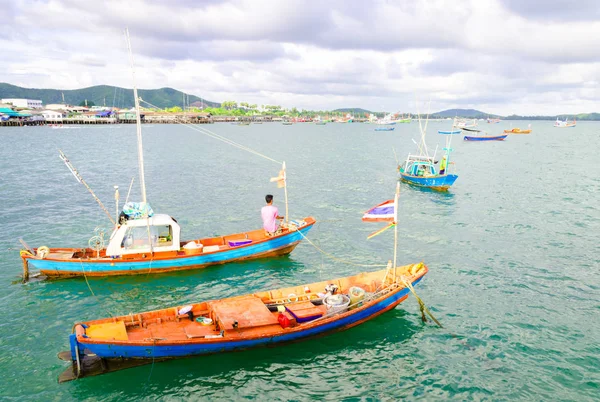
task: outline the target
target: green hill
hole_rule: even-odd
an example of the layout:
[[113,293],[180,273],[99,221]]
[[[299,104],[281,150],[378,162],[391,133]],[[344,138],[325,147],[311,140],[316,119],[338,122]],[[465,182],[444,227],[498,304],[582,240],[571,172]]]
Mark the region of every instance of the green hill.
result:
[[333,112],[352,113],[358,113],[363,114],[368,113],[372,113],[371,111],[360,108],[340,108],[342,109],[337,109],[333,110]]
[[456,117],[471,118],[487,118],[488,116],[493,118],[498,116],[485,113],[478,110],[472,109],[450,109],[439,112],[431,114],[431,117],[438,118]]
[[[123,108],[129,108],[134,106],[133,89],[102,85],[73,90],[42,89],[32,88],[24,88],[5,83],[0,83],[0,98],[23,98],[41,100],[44,105],[63,102],[63,94],[65,103],[74,105],[78,105],[86,100],[96,105]],[[139,96],[146,101],[161,108],[168,108],[176,106],[183,107],[183,92],[170,88],[151,89],[138,89]],[[186,94],[186,103],[196,106],[202,104],[211,107],[220,107],[219,103],[208,101],[193,95]],[[140,106],[148,106],[144,104]]]

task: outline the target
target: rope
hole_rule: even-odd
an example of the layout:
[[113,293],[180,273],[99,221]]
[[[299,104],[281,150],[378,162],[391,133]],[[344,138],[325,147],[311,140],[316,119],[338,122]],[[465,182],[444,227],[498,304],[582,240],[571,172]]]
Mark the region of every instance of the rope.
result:
[[427,320],[425,316],[425,312],[429,315],[432,320],[441,328],[443,328],[442,324],[437,320],[425,305],[421,298],[418,296],[411,283],[404,278],[401,278],[401,280],[406,287],[409,288],[412,293],[419,304],[421,312],[423,322],[427,322]]
[[[86,283],[93,297],[95,297],[97,300],[98,298],[93,291],[85,273],[85,270],[81,258],[79,258],[80,263],[83,275]],[[104,308],[108,315],[108,316],[113,317],[113,315],[105,306]]]
[[298,229],[295,230],[310,244],[323,254],[336,261],[347,264],[360,267],[386,267],[386,265],[378,264],[358,264],[354,262],[346,260],[341,259],[336,257],[331,254],[326,252],[316,245],[310,240]]
[[[194,125],[177,121],[177,123],[204,134],[210,137],[218,140],[258,156],[278,164],[280,165],[283,163],[267,156],[244,145],[238,143],[232,140],[215,133],[203,127],[197,127],[197,125]],[[157,109],[162,109],[157,106],[150,103],[140,98],[141,101],[150,106]]]

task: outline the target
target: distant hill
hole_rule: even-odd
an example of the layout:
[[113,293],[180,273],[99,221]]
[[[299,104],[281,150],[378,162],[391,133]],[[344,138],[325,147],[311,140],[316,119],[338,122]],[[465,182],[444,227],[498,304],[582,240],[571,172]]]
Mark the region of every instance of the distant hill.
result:
[[[122,108],[130,108],[134,106],[133,90],[125,88],[103,85],[73,90],[24,88],[5,83],[0,83],[0,98],[25,98],[29,99],[42,100],[44,105],[63,102],[63,93],[66,104],[78,105],[85,100],[99,106],[108,106]],[[183,107],[183,92],[170,88],[161,88],[152,90],[142,89],[138,90],[139,96],[146,101],[161,108],[168,108],[176,106]],[[186,103],[197,105],[203,104],[212,107],[220,107],[219,103],[208,101],[193,95],[186,94]],[[140,106],[148,106],[143,104]]]
[[460,117],[469,118],[487,118],[488,116],[492,118],[499,117],[499,116],[486,113],[473,109],[450,109],[439,112],[429,115],[434,118]]
[[334,112],[353,113],[358,113],[363,114],[368,113],[372,113],[371,111],[360,108],[339,108],[341,109],[336,109],[332,111]]

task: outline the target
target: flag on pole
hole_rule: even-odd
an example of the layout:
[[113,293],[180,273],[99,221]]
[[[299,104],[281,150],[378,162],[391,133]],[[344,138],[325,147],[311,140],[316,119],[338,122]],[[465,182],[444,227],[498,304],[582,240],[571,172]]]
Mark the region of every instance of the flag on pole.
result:
[[364,213],[362,220],[365,222],[394,222],[394,215],[395,207],[394,200],[388,200],[384,202],[373,207]]

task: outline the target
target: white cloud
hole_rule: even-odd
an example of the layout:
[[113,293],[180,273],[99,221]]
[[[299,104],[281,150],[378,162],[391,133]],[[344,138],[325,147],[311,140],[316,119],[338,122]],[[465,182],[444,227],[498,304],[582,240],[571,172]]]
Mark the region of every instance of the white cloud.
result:
[[[311,109],[327,109],[352,106],[376,110],[410,110],[416,98],[432,100],[434,110],[452,107],[472,107],[492,113],[550,114],[600,111],[597,101],[600,62],[594,50],[600,47],[600,29],[595,2],[585,2],[582,6],[587,12],[566,13],[557,19],[540,3],[538,7],[524,6],[512,0],[469,0],[461,2],[443,0],[354,2],[333,1],[322,7],[303,1],[181,1],[175,5],[156,0],[106,1],[101,3],[60,0],[35,1],[15,0],[5,10],[9,17],[0,33],[0,80],[21,86],[71,89],[99,84],[131,87],[131,77],[122,31],[127,25],[131,32],[136,61],[138,86],[144,88],[173,87],[214,101],[233,100]],[[560,9],[563,0],[551,0],[549,10]]]

